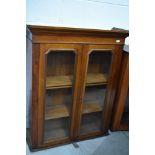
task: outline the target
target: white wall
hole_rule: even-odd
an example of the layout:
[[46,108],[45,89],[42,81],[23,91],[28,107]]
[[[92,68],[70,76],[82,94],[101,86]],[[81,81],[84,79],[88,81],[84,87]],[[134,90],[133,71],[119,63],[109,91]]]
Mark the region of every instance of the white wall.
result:
[[[113,27],[117,27],[125,29],[129,29],[128,18],[129,18],[128,11],[128,0],[75,0],[27,0],[26,17],[26,23],[32,25],[40,25],[57,26],[72,27],[85,28],[106,29],[110,29]],[[125,43],[128,44],[128,38]],[[27,119],[28,117],[28,110],[27,112]],[[27,111],[28,109],[28,103],[27,105]],[[28,123],[27,121],[27,125],[28,127]]]
[[[27,24],[44,25],[62,26],[75,27],[91,28],[106,29],[110,29],[113,27],[118,27],[126,29],[128,29],[128,0],[95,0],[98,2],[94,2],[93,0],[27,0],[27,15],[26,20]],[[110,4],[102,3],[106,1],[114,4]],[[120,4],[121,5],[116,5],[116,4]]]

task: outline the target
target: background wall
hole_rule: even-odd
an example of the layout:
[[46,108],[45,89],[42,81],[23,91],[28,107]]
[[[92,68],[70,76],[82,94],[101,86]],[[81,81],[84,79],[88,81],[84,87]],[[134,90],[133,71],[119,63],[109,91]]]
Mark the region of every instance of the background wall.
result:
[[[112,27],[116,27],[125,29],[129,29],[129,25],[128,21],[129,17],[128,9],[128,0],[27,0],[26,3],[26,24],[33,25],[37,25],[58,26],[70,27],[85,28],[106,29],[111,29]],[[28,120],[29,115],[28,108],[29,105],[27,103],[27,128],[28,126]],[[126,39],[126,44],[128,44],[128,39]],[[28,86],[28,81],[27,84]]]
[[27,19],[26,17],[27,24],[46,25],[64,26],[75,27],[93,28],[106,29],[110,29],[115,26],[116,27],[125,28],[123,29],[128,29],[128,0],[75,0],[27,0]]

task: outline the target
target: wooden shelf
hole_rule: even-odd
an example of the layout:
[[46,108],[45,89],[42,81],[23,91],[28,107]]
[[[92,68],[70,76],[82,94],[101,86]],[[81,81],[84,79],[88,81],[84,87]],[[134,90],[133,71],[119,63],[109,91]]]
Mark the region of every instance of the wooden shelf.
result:
[[69,111],[70,108],[64,104],[61,104],[57,105],[46,107],[45,114],[45,120],[56,119],[56,118],[69,117],[70,109]]
[[[58,105],[47,107],[46,106],[45,115],[45,120],[55,119],[58,118],[69,117],[70,109],[69,107],[64,104],[60,104],[62,105]],[[98,112],[102,111],[102,106],[98,103],[86,103],[88,104],[83,104],[83,113],[85,114],[89,113]]]
[[[65,75],[67,76],[50,76],[46,78],[46,89],[50,89],[63,88],[68,88],[72,87],[73,80],[73,76]],[[106,84],[107,82],[107,78],[106,74],[96,73],[88,73],[86,81],[86,86],[97,85]]]
[[89,73],[87,74],[86,85],[88,86],[93,85],[97,85],[106,84],[107,82],[107,75],[106,74],[98,73]]
[[99,112],[103,110],[101,105],[98,103],[87,103],[85,104],[84,102],[83,107],[83,113],[85,114],[95,112]]
[[46,89],[50,89],[61,88],[67,88],[72,86],[72,82],[73,78],[72,76],[50,76],[46,78]]

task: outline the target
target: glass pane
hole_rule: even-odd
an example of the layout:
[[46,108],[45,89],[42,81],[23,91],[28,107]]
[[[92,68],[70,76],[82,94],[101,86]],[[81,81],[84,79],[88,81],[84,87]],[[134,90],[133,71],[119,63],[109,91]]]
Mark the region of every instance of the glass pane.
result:
[[87,113],[94,112],[102,111],[104,102],[106,87],[107,86],[102,85],[104,86],[96,86],[90,87],[86,87],[84,99],[83,104],[83,113]]
[[110,71],[112,55],[110,51],[94,51],[90,53],[89,58],[87,73],[86,82],[85,92],[83,100],[83,104],[82,106],[83,110],[80,129],[80,133],[81,135],[95,132],[101,131],[102,127],[102,112],[104,107],[104,103],[107,85],[108,83],[108,79]]
[[60,138],[64,138],[69,136],[69,128],[68,130],[69,124],[69,119],[67,118],[61,118],[57,119],[53,119],[45,121],[45,130],[44,128],[45,132],[44,137],[45,141],[47,141],[56,140]]
[[45,106],[45,115],[44,138],[45,142],[63,139],[69,137],[70,121],[71,110],[72,104],[72,91],[74,71],[75,56],[74,52],[70,51],[52,51],[47,54],[46,65],[46,85]]
[[97,84],[99,85],[107,82],[108,80],[109,75],[110,71],[112,55],[113,54],[109,51],[94,51],[90,53],[88,65],[87,76],[87,80],[86,84],[88,85],[92,85]]
[[99,131],[101,130],[101,120],[100,122],[102,115],[102,113],[100,112],[97,112],[93,113],[85,114],[82,118],[80,133],[81,134],[83,134],[81,135],[89,133]]

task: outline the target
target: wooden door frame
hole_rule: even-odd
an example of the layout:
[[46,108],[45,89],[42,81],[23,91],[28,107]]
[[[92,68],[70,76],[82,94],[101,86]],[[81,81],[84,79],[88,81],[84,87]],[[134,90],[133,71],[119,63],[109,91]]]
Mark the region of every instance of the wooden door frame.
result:
[[[77,139],[81,139],[90,137],[91,136],[97,136],[105,134],[109,128],[109,125],[111,120],[111,116],[114,98],[115,96],[117,83],[119,70],[120,69],[121,59],[122,54],[121,51],[123,48],[123,46],[121,45],[100,45],[90,44],[88,45],[84,44],[83,46],[82,57],[81,72],[80,83],[81,83],[78,106],[77,108],[78,110],[77,112],[78,116],[76,122],[77,120],[76,131],[76,135]],[[111,51],[113,53],[111,65],[111,70],[109,74],[109,84],[107,85],[107,89],[105,99],[103,111],[103,116],[102,121],[103,119],[102,131],[100,132],[88,133],[90,134],[82,135],[80,136],[79,132],[80,128],[82,113],[82,109],[83,101],[85,90],[85,84],[87,73],[87,71],[89,56],[88,56],[93,50],[97,51],[101,51],[102,52],[103,50],[107,51]]]
[[[81,45],[75,44],[59,44],[52,43],[48,44],[40,44],[40,52],[39,71],[39,83],[38,102],[38,147],[47,147],[53,145],[61,144],[65,142],[69,142],[73,139],[75,138],[74,135],[75,121],[74,121],[76,117],[76,107],[78,95],[79,81],[80,70],[81,54],[82,50],[81,49]],[[74,90],[73,92],[71,116],[70,115],[71,119],[70,134],[69,138],[57,140],[58,141],[53,141],[46,143],[45,144],[43,139],[44,129],[44,115],[45,97],[45,85],[46,79],[45,81],[46,73],[46,55],[52,51],[73,51],[75,54],[75,59],[74,74],[74,78],[76,78],[72,81],[75,81],[72,90]]]

